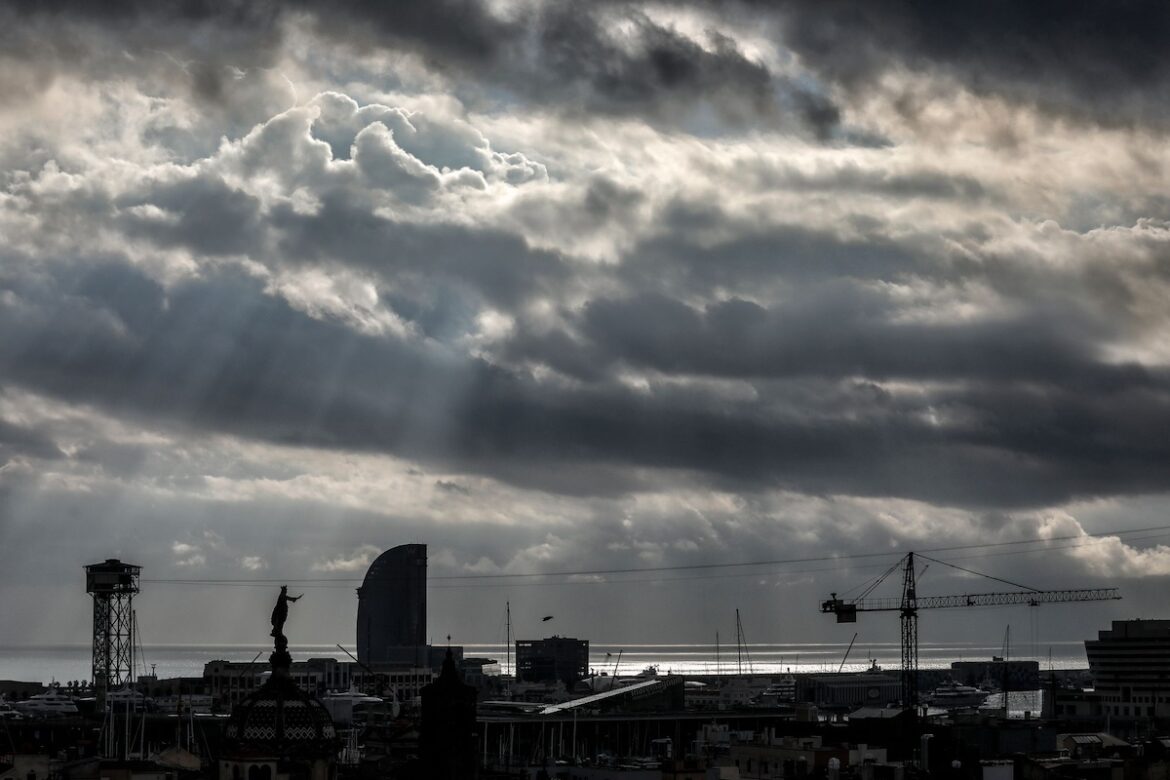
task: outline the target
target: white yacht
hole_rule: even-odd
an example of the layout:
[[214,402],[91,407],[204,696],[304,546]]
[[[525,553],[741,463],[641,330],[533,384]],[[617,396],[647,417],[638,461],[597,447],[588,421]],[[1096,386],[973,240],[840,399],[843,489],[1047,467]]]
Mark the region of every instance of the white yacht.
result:
[[32,696],[28,699],[14,704],[15,708],[24,715],[36,717],[64,717],[77,715],[79,711],[72,699],[54,688],[45,693]]
[[388,711],[391,716],[398,716],[398,702],[387,702],[381,698],[362,693],[351,688],[351,690],[330,692],[321,697],[320,700],[330,714],[336,724],[346,726],[362,720],[367,713],[373,710],[384,709]]
[[951,680],[938,685],[927,698],[927,703],[931,706],[946,709],[974,708],[983,704],[990,692],[982,688],[965,685]]
[[140,711],[153,710],[154,701],[142,693],[127,686],[117,690],[109,691],[106,695],[107,708],[120,712],[124,710]]
[[4,698],[0,697],[0,720],[18,720],[23,719],[23,715],[18,711]]

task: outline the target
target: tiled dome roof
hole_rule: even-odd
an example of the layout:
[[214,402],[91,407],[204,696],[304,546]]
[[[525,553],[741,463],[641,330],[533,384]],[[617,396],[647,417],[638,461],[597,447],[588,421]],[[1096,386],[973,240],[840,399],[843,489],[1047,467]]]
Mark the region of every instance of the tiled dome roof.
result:
[[234,708],[224,734],[229,749],[233,752],[244,752],[250,754],[312,756],[327,757],[339,750],[339,740],[330,714],[320,702],[300,689],[282,670],[277,669],[265,684]]

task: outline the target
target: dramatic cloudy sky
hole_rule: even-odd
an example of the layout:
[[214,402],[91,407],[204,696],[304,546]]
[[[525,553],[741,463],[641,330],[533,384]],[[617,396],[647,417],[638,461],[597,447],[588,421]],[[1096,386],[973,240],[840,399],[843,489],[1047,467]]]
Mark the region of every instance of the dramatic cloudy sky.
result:
[[[1044,611],[1041,639],[1081,639],[1113,617],[1165,617],[1170,530],[1108,534],[1170,524],[1170,56],[1170,6],[1160,2],[672,2],[529,0],[72,3],[0,3],[0,617],[6,642],[86,642],[88,626],[81,565],[116,555],[143,565],[146,580],[307,580],[288,629],[295,642],[353,643],[354,583],[378,551],[409,541],[430,545],[431,635],[466,642],[501,640],[506,599],[521,634],[539,632],[538,615],[556,614],[555,630],[608,643],[703,640],[732,635],[738,606],[751,641],[847,640],[852,633],[817,614],[817,599],[873,577],[902,550],[1046,539],[1050,542],[934,553],[938,557],[1041,588],[1118,584],[1125,602]],[[146,582],[138,606],[146,643],[264,642],[274,586]],[[931,618],[923,636],[976,642],[1028,614],[986,610]],[[668,567],[819,557],[803,564],[527,578],[440,579],[462,576]],[[922,592],[1002,589],[934,564]],[[860,622],[861,641],[896,637],[893,617]]]

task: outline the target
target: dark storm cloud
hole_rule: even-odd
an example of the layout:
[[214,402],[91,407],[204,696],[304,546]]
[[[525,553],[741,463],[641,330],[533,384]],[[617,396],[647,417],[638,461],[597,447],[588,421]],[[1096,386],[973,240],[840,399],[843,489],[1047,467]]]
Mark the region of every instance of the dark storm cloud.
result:
[[39,430],[8,421],[0,417],[0,469],[14,458],[25,456],[42,459],[57,459],[65,456],[50,436]]
[[[896,242],[880,234],[846,237],[826,230],[794,224],[762,226],[751,222],[739,224],[735,217],[712,203],[673,202],[662,210],[658,222],[665,229],[641,242],[628,253],[631,260],[615,271],[624,282],[636,290],[661,288],[709,297],[718,290],[758,290],[781,280],[798,283],[836,278],[887,280],[910,278],[918,274],[939,275],[947,271],[943,259],[911,239]],[[731,223],[737,228],[724,240],[704,240],[705,235]],[[862,229],[873,227],[861,216],[852,219]]]
[[498,18],[482,0],[411,0],[389,4],[368,0],[344,0],[327,4],[314,0],[299,0],[294,6],[313,15],[320,27],[329,33],[370,46],[397,45],[416,49],[435,65],[444,66],[452,64],[472,68],[497,65],[503,53],[515,47],[525,31],[517,22]]
[[[662,228],[628,250],[626,261],[613,272],[628,291],[657,291],[680,300],[740,297],[765,300],[797,291],[809,301],[826,291],[825,283],[848,282],[833,288],[839,299],[826,301],[825,312],[860,306],[854,318],[881,299],[872,291],[861,293],[859,288],[895,284],[907,286],[931,285],[931,308],[952,293],[961,296],[968,285],[984,285],[1043,325],[1040,330],[1060,329],[1063,342],[1091,345],[1112,339],[1124,340],[1142,328],[1139,297],[1148,279],[1167,279],[1167,251],[1160,236],[1126,228],[1125,252],[1143,258],[1131,263],[1118,263],[1111,259],[1121,245],[1087,240],[1084,234],[1057,236],[1054,243],[1036,236],[1009,249],[996,245],[1001,231],[1015,229],[1007,211],[981,222],[959,221],[929,232],[913,229],[894,238],[889,229],[898,223],[863,213],[844,213],[836,225],[770,224],[742,218],[720,204],[677,198],[661,209],[656,225]],[[951,201],[956,188],[967,191],[957,202],[997,203],[989,188],[969,187],[962,183],[942,185],[933,175],[886,176],[873,173],[859,178],[871,184],[881,181],[895,186],[881,193],[888,203]],[[794,177],[794,188],[853,194],[832,176]],[[894,317],[897,305],[891,301],[887,312]],[[1069,262],[1052,263],[1052,255]],[[793,205],[793,214],[800,214],[801,205]]]
[[758,188],[817,193],[821,192],[864,193],[901,199],[920,198],[931,200],[953,200],[975,203],[985,200],[991,195],[982,183],[972,176],[953,174],[929,169],[900,174],[887,171],[867,169],[857,164],[845,164],[827,171],[806,172],[790,164],[765,165],[756,162],[736,165],[736,174]]
[[[490,475],[530,487],[601,494],[633,485],[606,475],[623,467],[650,467],[688,473],[739,491],[778,486],[803,492],[894,496],[973,506],[1033,506],[1077,496],[1165,489],[1170,445],[1157,433],[1170,425],[1170,393],[1165,378],[1137,370],[1105,369],[1048,331],[1021,340],[1019,328],[908,334],[849,322],[819,343],[811,320],[801,333],[814,342],[800,353],[824,372],[848,370],[964,381],[906,398],[844,379],[794,378],[756,381],[754,398],[734,400],[686,386],[638,392],[601,376],[580,388],[539,382],[534,377],[448,352],[435,344],[361,335],[338,323],[310,318],[262,291],[260,282],[228,273],[162,290],[127,268],[108,268],[8,287],[21,304],[0,306],[0,373],[14,386],[135,416],[290,444],[386,452]],[[730,302],[702,312],[660,298],[630,302],[599,302],[583,316],[600,364],[637,358],[684,376],[690,369],[714,375],[736,362],[769,364],[795,358],[772,351],[770,313],[753,304]],[[137,453],[125,447],[114,454],[112,470],[131,467]],[[636,340],[669,338],[652,348]],[[997,349],[1006,365],[994,365]]]
[[[15,0],[0,7],[0,17],[7,22],[0,34],[9,45],[34,58],[48,58],[61,66],[68,66],[70,57],[92,54],[107,42],[87,38],[102,33],[114,34],[119,41],[141,48],[176,46],[176,54],[204,53],[206,61],[220,62],[220,55],[245,58],[239,65],[254,64],[271,55],[273,46],[280,41],[277,25],[280,18],[280,4],[226,0],[162,0],[156,3],[143,0],[115,0],[98,4],[75,0]],[[204,93],[218,90],[207,73],[196,73],[195,78]],[[192,33],[215,33],[214,39]]]
[[1164,51],[1170,35],[1170,6],[1156,0],[1126,0],[1110,3],[1041,0],[1032,2],[965,0],[943,3],[915,0],[860,4],[840,2],[803,2],[799,0],[779,5],[750,3],[766,11],[780,6],[786,43],[827,80],[862,90],[893,67],[904,66],[915,72],[934,72],[954,76],[977,92],[996,93],[1063,113],[1106,123],[1166,121],[1166,99],[1170,94],[1170,60]]
[[919,379],[1036,383],[1096,391],[1127,387],[1156,387],[1160,382],[1139,365],[1102,365],[1079,327],[1076,334],[1064,332],[1058,320],[1036,316],[972,323],[894,322],[897,313],[883,296],[840,283],[820,289],[810,286],[802,290],[798,298],[769,307],[735,297],[700,309],[655,293],[617,300],[595,299],[584,308],[581,331],[598,347],[597,356],[669,374],[736,377],[824,376],[831,377],[864,376],[874,380]]
[[[748,58],[732,38],[709,30],[705,46],[647,17],[636,3],[581,4],[560,1],[511,8],[506,18],[492,13],[487,4],[476,0],[449,0],[443,3],[409,2],[389,5],[356,1],[330,4],[328,11],[309,1],[299,6],[312,14],[321,30],[372,46],[399,47],[419,53],[429,65],[539,103],[591,112],[685,118],[695,104],[708,103],[726,119],[745,121],[752,118],[790,115],[824,138],[835,129],[841,114],[829,97],[810,83],[802,84],[771,72],[762,64]],[[619,36],[606,29],[606,24],[619,20],[624,26]]]
[[163,0],[157,3],[122,0],[94,4],[72,0],[22,1],[0,5],[0,56],[19,73],[35,74],[35,83],[44,88],[58,71],[98,78],[120,72],[142,74],[158,65],[153,55],[167,55],[176,72],[183,71],[192,95],[212,101],[223,99],[224,84],[234,76],[219,66],[227,64],[243,68],[269,65],[281,40],[278,24],[280,17],[279,5],[261,2]]
[[[841,111],[823,85],[778,74],[746,56],[728,36],[710,30],[704,46],[649,18],[633,2],[522,4],[502,15],[480,0],[380,3],[351,0],[330,3],[144,2],[89,3],[58,0],[50,3],[13,2],[0,12],[6,53],[37,65],[2,83],[6,92],[36,92],[51,80],[52,69],[115,68],[123,51],[136,56],[160,49],[190,63],[185,69],[191,93],[213,103],[224,99],[236,75],[227,66],[246,68],[270,65],[282,41],[281,23],[294,17],[310,19],[322,33],[351,45],[414,51],[429,66],[527,100],[595,112],[684,118],[693,106],[706,102],[730,120],[792,115],[822,138],[837,132]],[[965,1],[942,4],[913,0],[866,4],[795,1],[777,4],[698,0],[674,4],[757,18],[754,26],[796,52],[826,83],[860,91],[894,67],[949,74],[974,89],[1105,123],[1163,121],[1170,88],[1170,60],[1163,51],[1170,34],[1170,9],[1155,0],[1127,0],[1115,3]],[[619,19],[625,26],[620,43],[605,25]],[[915,113],[914,97],[907,95],[902,109]]]
[[579,101],[582,109],[641,114],[650,108],[690,103],[699,97],[710,101],[727,115],[742,117],[777,113],[777,93],[790,91],[801,98],[797,113],[820,131],[836,119],[805,91],[775,80],[766,68],[745,58],[733,41],[725,36],[714,35],[710,52],[674,31],[661,27],[635,11],[628,18],[634,29],[635,46],[620,45],[601,28],[601,20],[578,4],[552,4],[541,15],[536,59],[547,69],[545,78],[534,85],[539,97],[547,99],[560,95]]
[[[774,4],[730,1],[710,3],[676,2],[679,9],[713,7],[726,14],[752,13],[755,27],[792,49],[828,83],[861,90],[893,67],[952,75],[977,92],[994,93],[1069,115],[1107,123],[1164,121],[1166,99],[1170,94],[1170,60],[1163,51],[1170,36],[1170,9],[1155,0],[1127,0],[1117,3],[1071,3],[1060,0],[935,3],[913,0],[866,4],[802,1]],[[706,48],[644,17],[635,3],[574,4],[553,2],[503,21],[475,2],[457,2],[435,14],[407,3],[405,7],[340,3],[338,15],[316,15],[330,24],[364,22],[404,47],[412,47],[436,64],[478,68],[506,88],[545,102],[575,102],[593,111],[656,112],[702,97],[731,117],[788,112],[802,119],[818,136],[829,137],[840,123],[840,110],[823,87],[787,80],[745,57],[732,40],[712,32]],[[602,26],[607,16],[623,18],[633,29],[636,47],[618,46]],[[444,24],[449,18],[460,18],[464,24]],[[516,68],[518,62],[534,63],[535,67]]]
[[[0,84],[8,92],[28,97],[50,84],[56,71],[91,76],[147,68],[160,52],[169,56],[190,94],[211,105],[242,101],[238,80],[247,76],[238,69],[265,68],[275,63],[283,37],[282,22],[309,19],[319,32],[348,46],[414,52],[430,67],[459,78],[464,99],[494,101],[502,95],[574,111],[677,120],[695,118],[695,107],[710,106],[725,120],[743,122],[760,117],[794,120],[822,138],[832,135],[840,120],[840,110],[817,84],[772,73],[763,64],[747,57],[730,37],[710,30],[704,45],[650,19],[634,3],[584,4],[559,1],[512,8],[506,17],[497,14],[482,0],[409,1],[386,4],[353,0],[325,3],[309,0],[291,3],[175,2],[157,4],[131,1],[97,5],[69,0],[47,3],[17,3],[0,12],[6,53],[27,66],[28,76]],[[606,27],[617,20],[626,25],[619,36]],[[480,83],[482,95],[463,89],[467,83]]]
[[[389,219],[370,214],[368,208],[352,202],[343,192],[326,196],[316,215],[302,215],[284,207],[273,214],[272,224],[281,230],[281,249],[286,262],[308,266],[337,260],[375,273],[386,280],[389,294],[415,285],[456,295],[477,297],[510,309],[539,292],[570,281],[571,269],[556,253],[533,249],[519,236],[507,231],[482,227],[473,228],[450,224],[425,224]],[[407,319],[426,322],[424,312],[437,302],[419,290],[409,299],[401,298],[395,310]]]
[[[3,309],[6,343],[1,349],[7,378],[77,400],[100,403],[128,413],[164,414],[192,424],[236,427],[242,432],[279,440],[340,444],[355,434],[362,417],[379,418],[378,437],[390,447],[415,424],[426,425],[423,386],[456,386],[458,370],[396,342],[373,342],[336,323],[321,322],[292,311],[282,300],[262,294],[260,282],[231,275],[181,286],[165,295],[145,279],[129,283],[135,272],[124,269],[112,275],[125,277],[119,285],[89,284],[84,270],[62,290],[54,280],[19,290],[25,306]],[[120,313],[129,306],[139,313],[140,329],[130,329]],[[54,300],[74,286],[88,288],[90,296]]]
[[[1019,507],[1045,505],[1106,492],[1140,492],[1166,489],[1163,464],[1170,448],[1152,431],[1170,424],[1170,395],[1165,386],[1149,392],[1122,390],[1089,402],[1075,395],[1037,393],[1025,387],[1004,388],[996,405],[985,408],[966,403],[963,393],[909,402],[875,395],[867,405],[859,396],[847,407],[817,407],[815,383],[797,405],[786,405],[782,393],[770,398],[765,387],[758,402],[725,402],[664,393],[646,397],[616,389],[587,393],[531,394],[521,385],[508,394],[498,387],[474,396],[474,406],[459,419],[460,453],[481,467],[496,462],[559,462],[569,469],[576,460],[658,467],[698,475],[728,490],[752,492],[768,486],[815,494],[843,494],[909,498],[942,504]],[[1137,435],[1131,450],[1124,435],[1105,438],[1094,436],[1116,416],[1121,429]],[[1039,408],[1064,425],[1047,429],[1034,425]],[[1140,400],[1130,415],[1123,405]],[[930,422],[936,411],[942,421]]]
[[89,445],[77,451],[72,457],[79,462],[96,464],[108,475],[126,479],[131,479],[141,472],[151,454],[149,448],[143,445],[100,441]]
[[[260,227],[260,208],[257,198],[229,186],[221,178],[204,175],[151,187],[146,198],[140,195],[123,197],[108,205],[117,211],[116,221],[128,237],[150,239],[158,245],[187,247],[204,254],[244,254],[257,248],[257,237]],[[174,217],[173,221],[154,220],[134,209],[148,205],[163,210]]]

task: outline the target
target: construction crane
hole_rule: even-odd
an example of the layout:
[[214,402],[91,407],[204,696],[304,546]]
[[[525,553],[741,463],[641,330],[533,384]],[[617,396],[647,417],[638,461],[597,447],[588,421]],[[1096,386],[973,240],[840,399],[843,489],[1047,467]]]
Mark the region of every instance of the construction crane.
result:
[[[856,623],[858,612],[898,611],[901,619],[901,689],[903,709],[917,712],[918,642],[918,610],[923,609],[1018,605],[1036,606],[1042,603],[1065,603],[1121,599],[1117,588],[1104,588],[1057,590],[1039,590],[920,555],[923,559],[1008,584],[1021,589],[1016,591],[977,593],[948,596],[917,596],[914,552],[910,552],[874,580],[855,600],[838,599],[836,592],[821,604],[821,612],[834,614],[838,623]],[[868,598],[869,594],[900,566],[902,569],[902,597]]]

